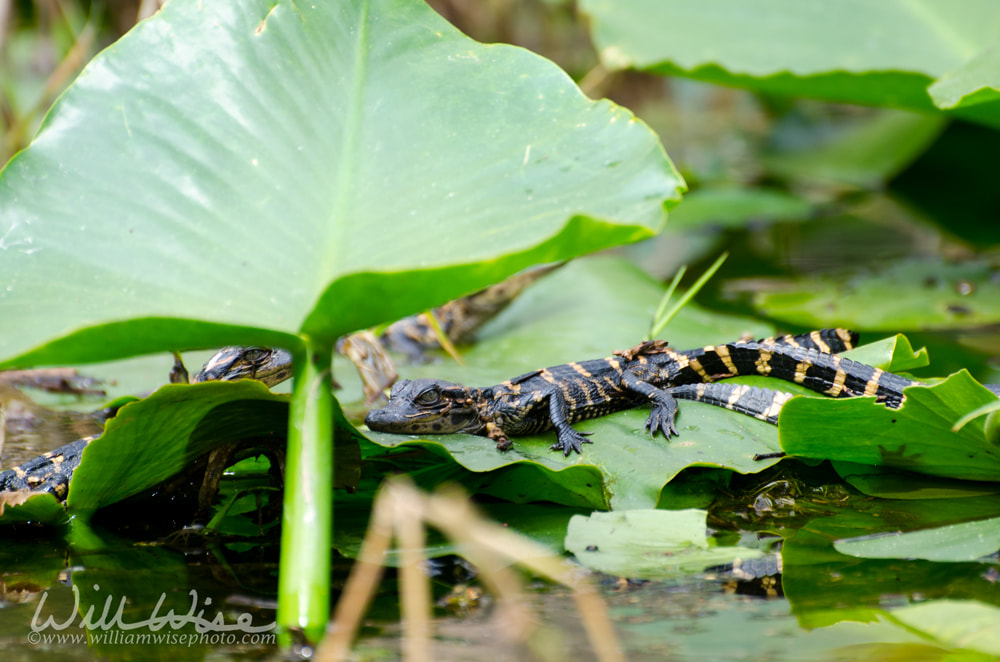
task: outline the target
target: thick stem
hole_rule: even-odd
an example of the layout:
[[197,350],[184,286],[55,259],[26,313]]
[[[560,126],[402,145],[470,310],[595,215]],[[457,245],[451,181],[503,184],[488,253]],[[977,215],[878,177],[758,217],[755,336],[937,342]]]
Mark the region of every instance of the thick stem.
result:
[[331,367],[332,347],[330,343],[318,343],[306,338],[306,354],[295,358],[293,391],[290,406],[279,578],[278,623],[284,644],[289,645],[292,631],[301,632],[307,641],[315,643],[321,639],[329,616],[332,519],[333,433],[332,418],[333,404]]

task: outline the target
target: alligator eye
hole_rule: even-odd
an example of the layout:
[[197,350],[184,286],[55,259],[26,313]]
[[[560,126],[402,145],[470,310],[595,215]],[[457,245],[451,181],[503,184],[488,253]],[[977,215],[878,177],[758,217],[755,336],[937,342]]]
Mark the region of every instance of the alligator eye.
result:
[[257,363],[261,362],[267,358],[269,351],[262,348],[246,348],[241,355],[243,359],[252,363]]
[[427,405],[432,405],[438,402],[440,398],[440,390],[436,387],[432,387],[422,392],[416,397],[416,401],[420,404]]

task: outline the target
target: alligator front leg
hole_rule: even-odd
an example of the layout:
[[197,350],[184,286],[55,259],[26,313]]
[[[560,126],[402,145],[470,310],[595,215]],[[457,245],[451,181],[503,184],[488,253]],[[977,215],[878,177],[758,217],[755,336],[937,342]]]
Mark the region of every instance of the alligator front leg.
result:
[[557,443],[551,446],[549,450],[562,450],[565,456],[569,455],[572,450],[582,454],[582,444],[593,442],[585,438],[589,433],[581,433],[572,428],[567,419],[567,407],[565,399],[558,387],[554,386],[545,393],[548,399],[550,420],[557,433]]
[[678,407],[676,400],[671,394],[640,379],[634,374],[626,370],[622,373],[621,380],[622,384],[631,391],[647,397],[653,404],[653,408],[646,422],[646,428],[650,433],[654,438],[657,430],[661,430],[665,438],[669,440],[671,436],[679,436],[674,424]]

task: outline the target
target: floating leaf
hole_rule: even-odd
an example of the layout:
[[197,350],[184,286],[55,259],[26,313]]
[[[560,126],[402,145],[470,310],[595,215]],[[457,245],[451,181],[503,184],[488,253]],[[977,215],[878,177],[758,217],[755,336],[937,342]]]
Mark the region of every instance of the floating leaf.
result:
[[866,558],[915,558],[933,561],[972,561],[991,554],[1000,549],[1000,517],[989,520],[966,522],[931,529],[883,534],[859,538],[852,538],[835,541],[833,546],[838,552],[851,556]]
[[730,563],[737,559],[759,558],[763,552],[750,548],[714,546],[707,536],[706,510],[630,510],[608,513],[595,512],[588,517],[577,515],[570,520],[565,543],[566,549],[574,554],[577,560],[586,567],[616,576],[634,578],[659,579],[698,572],[708,567]]

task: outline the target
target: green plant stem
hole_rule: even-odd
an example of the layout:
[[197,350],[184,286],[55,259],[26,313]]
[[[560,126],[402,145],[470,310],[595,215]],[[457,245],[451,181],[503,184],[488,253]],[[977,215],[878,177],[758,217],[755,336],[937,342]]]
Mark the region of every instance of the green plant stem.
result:
[[[724,252],[698,279],[685,293],[681,298],[671,309],[656,320],[649,334],[650,339],[655,338],[662,332],[669,322],[704,285],[722,265],[728,257],[728,252]],[[673,293],[673,289],[680,278],[675,278],[675,282],[668,291],[667,298]],[[664,309],[666,301],[662,301],[658,313]]]
[[305,354],[295,358],[294,381],[290,406],[281,548],[277,621],[284,646],[291,644],[291,630],[301,631],[307,641],[320,641],[329,616],[329,584],[332,525],[333,430],[332,421],[333,403],[331,364],[333,343],[318,343],[307,337]]

